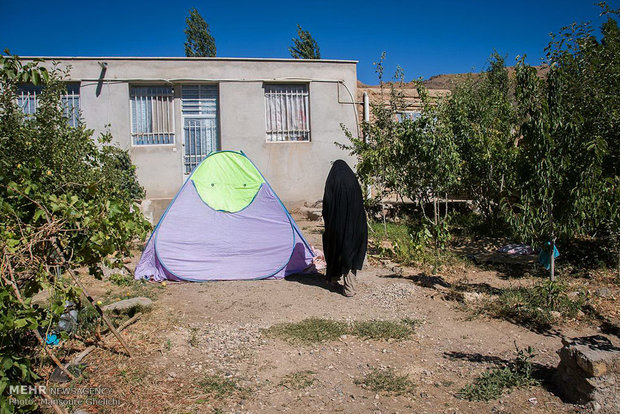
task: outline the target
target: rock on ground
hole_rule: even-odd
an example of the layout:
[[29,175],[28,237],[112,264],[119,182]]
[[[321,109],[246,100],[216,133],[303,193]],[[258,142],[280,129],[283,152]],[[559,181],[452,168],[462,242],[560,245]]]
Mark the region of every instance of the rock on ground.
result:
[[137,297],[129,299],[123,300],[107,305],[102,308],[105,311],[126,312],[136,308],[149,309],[152,307],[153,303],[150,298],[142,297]]

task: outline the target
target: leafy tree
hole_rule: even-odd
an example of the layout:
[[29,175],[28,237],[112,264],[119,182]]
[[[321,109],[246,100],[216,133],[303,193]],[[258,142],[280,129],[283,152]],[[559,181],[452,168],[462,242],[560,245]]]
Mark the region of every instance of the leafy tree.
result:
[[297,28],[297,38],[292,38],[293,45],[288,48],[290,53],[293,58],[298,59],[320,59],[320,52],[319,47],[317,43],[308,31],[304,31],[298,23]]
[[[405,109],[405,102],[400,90],[404,77],[402,69],[398,68],[395,77],[395,81],[389,83],[390,92],[389,103],[377,102],[372,104],[372,120],[362,124],[363,137],[354,137],[349,131],[344,130],[352,144],[342,146],[358,158],[357,171],[362,182],[378,190],[376,197],[380,200],[392,193],[402,199],[409,199],[419,204],[427,225],[431,226],[431,233],[437,245],[442,244],[448,235],[446,218],[439,215],[438,200],[456,187],[460,166],[460,159],[455,141],[437,106],[430,98],[421,81],[416,82],[417,91],[422,104],[421,116],[415,120],[407,119],[399,122],[396,115]],[[434,203],[434,218],[429,218],[425,213],[425,208],[429,203]],[[382,79],[383,69],[382,64],[383,57],[377,65],[382,91],[384,85]]]
[[[547,58],[550,69],[546,78],[538,78],[535,69],[519,61],[516,74],[516,97],[521,121],[517,177],[518,202],[513,203],[506,201],[507,210],[515,230],[524,237],[541,245],[547,241],[551,242],[548,248],[551,253],[557,241],[563,242],[574,236],[585,237],[604,236],[607,244],[618,253],[618,235],[620,224],[619,130],[620,120],[620,30],[611,15],[602,27],[602,37],[600,41],[596,39],[589,24],[573,25],[562,30],[559,35],[554,36],[547,50]],[[552,262],[550,277],[554,278],[554,267]]]
[[185,55],[188,57],[216,57],[216,49],[215,40],[210,33],[209,26],[196,9],[194,7],[186,19],[186,28],[184,32],[186,35],[187,39],[185,43]]
[[[92,275],[102,276],[101,266],[121,267],[134,240],[143,238],[150,227],[134,202],[142,193],[126,152],[109,145],[110,137],[104,134],[98,143],[92,139],[92,132],[82,124],[72,128],[65,117],[61,97],[66,91],[63,79],[66,74],[56,69],[49,72],[33,63],[23,64],[17,56],[0,56],[0,374],[0,411],[24,410],[31,412],[34,407],[20,407],[9,403],[4,390],[8,385],[31,384],[40,378],[34,367],[40,362],[41,336],[55,325],[65,309],[66,299],[79,304],[80,289],[62,276],[66,270],[87,267]],[[16,103],[16,85],[24,80],[37,82],[49,79],[39,99],[39,106],[34,116],[26,117]],[[33,305],[32,298],[43,291],[48,291],[49,302]]]
[[516,154],[518,150],[515,139],[515,129],[517,125],[516,110],[514,103],[514,85],[510,79],[502,57],[494,52],[489,61],[489,68],[476,77],[471,76],[459,84],[445,104],[442,114],[449,124],[458,146],[458,151],[463,163],[461,182],[461,188],[474,202],[483,216],[486,223],[493,232],[497,227],[503,221],[500,207],[502,198],[506,197],[514,187]]

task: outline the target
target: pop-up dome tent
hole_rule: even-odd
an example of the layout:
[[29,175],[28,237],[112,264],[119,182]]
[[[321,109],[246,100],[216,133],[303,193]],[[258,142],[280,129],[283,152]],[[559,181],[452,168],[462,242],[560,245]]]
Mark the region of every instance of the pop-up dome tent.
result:
[[220,151],[212,153],[197,166],[164,213],[149,239],[135,272],[135,279],[189,281],[246,280],[273,278],[277,279],[302,271],[311,264],[314,254],[295,222],[268,183],[251,161],[242,152]]

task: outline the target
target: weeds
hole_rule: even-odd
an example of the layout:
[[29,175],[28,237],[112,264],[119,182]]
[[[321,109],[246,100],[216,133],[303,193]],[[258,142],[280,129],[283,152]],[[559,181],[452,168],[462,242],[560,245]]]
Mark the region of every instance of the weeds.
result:
[[191,333],[188,342],[190,346],[195,347],[198,345],[198,341],[197,332],[198,332],[197,328],[191,328]]
[[390,339],[406,339],[410,337],[413,332],[411,325],[398,321],[380,321],[375,320],[371,321],[365,321],[355,322],[352,327],[351,332],[352,335],[367,339],[381,339],[385,340]]
[[529,288],[524,287],[504,289],[498,297],[484,305],[481,310],[486,312],[493,317],[505,319],[537,331],[542,331],[550,329],[555,319],[552,312],[559,312],[563,317],[574,318],[583,305],[583,296],[573,300],[566,295],[566,285],[548,280]]
[[537,380],[532,377],[533,369],[531,361],[535,355],[531,346],[524,350],[518,348],[515,343],[517,356],[515,360],[498,369],[486,371],[477,378],[470,384],[461,389],[457,395],[460,398],[472,401],[489,401],[499,398],[505,391],[509,391],[514,388],[527,387],[537,384]]
[[381,340],[394,339],[398,340],[407,339],[414,331],[414,327],[420,322],[407,319],[399,321],[384,321],[376,320],[355,322],[351,324],[342,321],[338,321],[316,318],[310,318],[297,323],[284,323],[275,325],[262,331],[269,337],[277,337],[289,342],[306,344],[336,340],[343,335],[351,335],[366,339],[377,339]]
[[285,376],[279,384],[289,389],[298,390],[304,389],[312,386],[316,382],[316,378],[313,377],[316,373],[310,370],[305,370],[291,373]]
[[97,310],[89,304],[84,307],[85,308],[80,309],[78,313],[76,334],[85,337],[92,337],[97,329],[101,325],[101,321],[100,316]]
[[121,287],[129,286],[132,284],[133,280],[121,274],[111,274],[109,277],[109,281],[114,284]]
[[277,324],[263,331],[267,336],[280,338],[290,342],[303,343],[311,343],[335,340],[349,331],[345,322],[329,320],[317,318],[309,318],[297,323],[287,323]]
[[214,374],[210,375],[206,375],[203,379],[198,382],[201,391],[216,399],[221,399],[226,398],[238,393],[245,392],[246,390],[238,385],[236,381],[218,374]]
[[396,374],[393,368],[381,369],[374,368],[362,378],[354,380],[354,383],[375,392],[381,392],[394,395],[401,395],[413,392],[415,385],[407,375],[400,375]]
[[[384,223],[370,222],[375,248],[381,257],[388,258],[405,265],[417,264],[431,266],[434,271],[442,265],[456,263],[457,257],[443,248],[450,238],[447,231],[435,231],[427,226],[418,224],[412,225],[393,223]],[[433,240],[437,241],[439,247],[434,246]]]

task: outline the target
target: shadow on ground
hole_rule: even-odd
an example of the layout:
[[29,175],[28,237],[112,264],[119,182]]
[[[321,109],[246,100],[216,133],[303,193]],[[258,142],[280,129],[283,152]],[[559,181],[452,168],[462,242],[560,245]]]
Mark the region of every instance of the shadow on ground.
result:
[[318,287],[334,293],[341,293],[342,289],[341,285],[335,286],[328,283],[325,276],[323,274],[316,272],[318,273],[299,274],[295,274],[285,277],[285,280],[300,283],[305,285]]
[[453,289],[460,292],[466,292],[485,293],[491,295],[499,295],[502,293],[502,289],[494,287],[486,283],[459,283],[455,284],[447,281],[441,276],[435,275],[428,275],[424,273],[420,273],[416,275],[404,276],[397,274],[391,274],[382,277],[391,278],[398,278],[407,279],[422,287],[434,289],[438,286],[449,289]]

